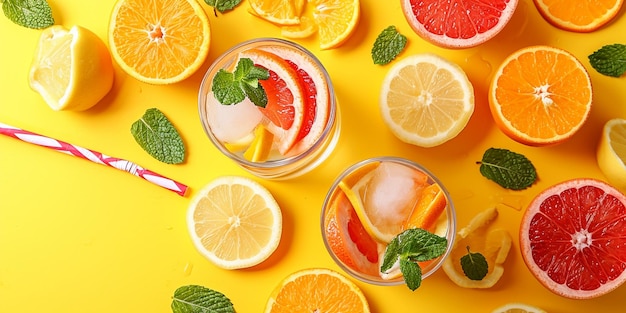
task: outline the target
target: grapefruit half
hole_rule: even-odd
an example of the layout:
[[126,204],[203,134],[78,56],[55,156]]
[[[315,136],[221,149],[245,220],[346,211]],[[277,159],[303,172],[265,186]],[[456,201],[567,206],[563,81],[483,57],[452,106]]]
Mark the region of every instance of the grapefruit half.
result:
[[593,179],[584,178],[566,181],[548,188],[542,192],[530,203],[523,216],[520,228],[520,247],[523,258],[528,268],[538,281],[555,294],[574,299],[590,299],[606,294],[621,285],[626,279],[626,196],[613,187],[604,182]]
[[422,38],[438,46],[449,48],[469,48],[485,42],[495,36],[507,25],[517,6],[518,0],[495,0],[491,1],[475,0],[402,0],[402,8],[406,19],[413,30]]

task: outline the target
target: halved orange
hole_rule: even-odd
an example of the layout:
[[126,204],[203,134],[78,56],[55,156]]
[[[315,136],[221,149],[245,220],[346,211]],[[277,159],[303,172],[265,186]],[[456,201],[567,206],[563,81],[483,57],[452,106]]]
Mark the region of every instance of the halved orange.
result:
[[266,108],[259,108],[265,116],[267,120],[265,124],[267,128],[274,136],[279,152],[284,156],[293,147],[297,140],[304,121],[305,107],[304,91],[299,81],[298,73],[291,67],[287,61],[273,53],[258,49],[250,49],[240,53],[240,58],[250,58],[256,65],[267,69],[270,75],[269,79],[259,81],[267,95],[268,100]]
[[340,313],[344,312],[357,313],[370,313],[368,302],[359,287],[350,280],[341,274],[332,270],[321,268],[314,268],[301,270],[287,276],[280,282],[269,298],[266,306],[265,313],[321,312],[328,313]]
[[205,12],[196,0],[118,0],[113,8],[110,20],[108,37],[112,57],[126,73],[143,82],[154,84],[167,84],[179,82],[187,78],[197,71],[204,62],[208,54],[210,41],[210,31],[209,22]]
[[573,55],[565,50],[548,46],[530,46],[516,51],[506,58],[494,74],[489,93],[489,105],[496,124],[509,137],[523,144],[534,146],[543,146],[562,142],[573,136],[583,125],[590,112],[592,101],[592,87],[590,78],[583,64]]
[[592,1],[578,0],[534,0],[534,4],[545,20],[557,27],[566,30],[577,32],[591,32],[603,26],[612,20],[620,10],[623,4],[624,0],[596,0]]

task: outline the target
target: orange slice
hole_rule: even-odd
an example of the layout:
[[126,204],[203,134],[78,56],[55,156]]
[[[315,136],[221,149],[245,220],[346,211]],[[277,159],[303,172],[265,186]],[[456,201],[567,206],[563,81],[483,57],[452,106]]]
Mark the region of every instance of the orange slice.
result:
[[562,142],[570,138],[582,127],[590,112],[592,101],[592,89],[590,77],[582,63],[572,54],[561,49],[547,46],[532,46],[518,50],[506,58],[495,73],[490,87],[489,98],[490,109],[496,124],[507,136],[523,144],[534,146],[543,146]]
[[250,58],[257,65],[269,70],[270,74],[270,79],[259,81],[267,94],[268,102],[266,108],[259,108],[267,119],[266,126],[269,131],[274,135],[278,150],[282,155],[286,155],[296,142],[304,121],[305,111],[305,105],[304,92],[300,84],[298,73],[282,58],[273,53],[267,51],[256,49],[251,49],[240,53],[240,58]]
[[534,4],[540,13],[548,22],[557,27],[566,30],[577,32],[591,32],[598,29],[614,19],[622,7],[624,0],[596,0],[592,1],[576,0],[534,0]]
[[313,16],[318,28],[320,48],[324,50],[338,47],[344,43],[355,31],[360,18],[360,0],[310,0],[314,7]]
[[434,183],[423,189],[415,207],[410,216],[403,224],[403,229],[416,228],[420,228],[432,231],[436,222],[446,208],[447,202],[445,195],[438,184]]
[[208,54],[210,39],[210,31],[209,22],[204,10],[196,0],[118,0],[112,11],[109,27],[109,43],[112,56],[122,69],[131,76],[143,82],[154,84],[167,84],[179,82],[187,78],[197,71],[204,62]]
[[321,312],[328,313],[339,313],[343,312],[360,313],[370,313],[369,306],[365,297],[357,285],[341,274],[328,269],[318,268],[313,269],[307,269],[298,271],[288,276],[281,281],[268,300],[265,313]]
[[304,0],[249,0],[248,2],[254,14],[266,20],[279,25],[295,25],[300,23],[300,16],[303,12],[306,1]]
[[282,217],[280,208],[269,191],[263,186],[255,181],[245,177],[233,176],[224,176],[215,179],[209,183],[193,197],[190,203],[187,215],[187,226],[194,245],[200,253],[217,266],[227,269],[235,269],[251,267],[264,261],[275,251],[279,244],[282,231]]

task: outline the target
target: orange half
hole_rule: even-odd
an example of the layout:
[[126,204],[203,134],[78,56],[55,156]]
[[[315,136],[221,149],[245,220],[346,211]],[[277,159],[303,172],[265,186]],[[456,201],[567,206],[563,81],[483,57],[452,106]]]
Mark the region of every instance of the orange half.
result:
[[208,54],[210,39],[210,31],[209,22],[205,12],[198,2],[194,0],[118,0],[112,11],[109,27],[109,42],[111,53],[114,59],[127,74],[143,82],[154,84],[167,84],[179,82],[187,78],[197,71],[204,62]]
[[590,112],[592,101],[592,88],[590,78],[583,64],[570,53],[564,50],[548,46],[532,46],[518,50],[505,59],[496,72],[490,86],[489,99],[490,108],[496,124],[507,136],[521,143],[532,146],[543,146],[562,142],[571,137],[583,126]]

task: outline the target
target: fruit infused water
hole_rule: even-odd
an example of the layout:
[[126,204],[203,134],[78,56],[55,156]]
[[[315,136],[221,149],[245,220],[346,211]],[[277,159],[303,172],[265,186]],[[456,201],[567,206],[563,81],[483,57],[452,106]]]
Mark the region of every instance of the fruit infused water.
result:
[[378,157],[359,162],[345,170],[335,181],[329,191],[324,202],[321,218],[322,235],[327,249],[331,256],[340,267],[354,277],[362,281],[379,285],[395,285],[403,283],[404,279],[397,261],[389,269],[381,270],[388,245],[400,234],[409,229],[422,229],[440,237],[445,243],[445,252],[431,260],[417,263],[421,269],[423,279],[436,271],[442,264],[452,246],[455,234],[456,220],[454,208],[448,193],[439,180],[424,168],[413,162],[402,158],[392,157]]
[[324,67],[316,57],[304,48],[292,42],[271,38],[262,38],[244,42],[232,48],[216,59],[206,73],[201,85],[199,95],[199,113],[205,132],[220,151],[248,171],[260,177],[282,179],[299,176],[316,167],[332,152],[339,135],[339,114],[331,81]]

